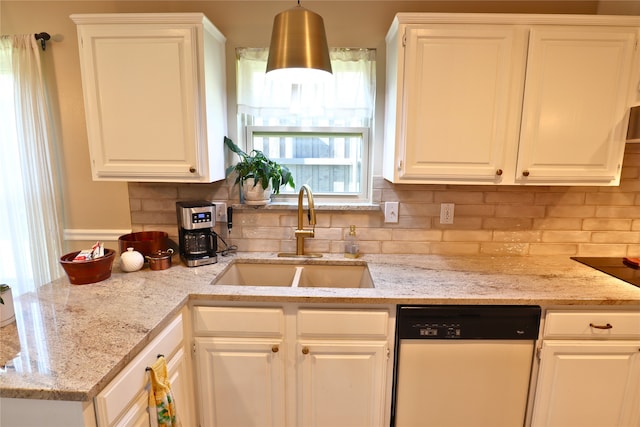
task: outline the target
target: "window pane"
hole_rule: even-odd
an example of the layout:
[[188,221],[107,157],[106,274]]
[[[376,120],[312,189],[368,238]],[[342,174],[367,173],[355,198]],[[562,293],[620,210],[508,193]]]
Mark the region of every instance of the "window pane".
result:
[[[309,184],[316,194],[356,195],[361,193],[364,181],[363,161],[367,134],[366,130],[360,129],[346,131],[342,130],[329,130],[321,132],[314,131],[302,132],[267,131],[252,128],[250,133],[253,144],[251,148],[262,151],[271,159],[286,166],[291,170],[297,189],[303,184]],[[283,194],[297,192],[289,188],[280,189]]]

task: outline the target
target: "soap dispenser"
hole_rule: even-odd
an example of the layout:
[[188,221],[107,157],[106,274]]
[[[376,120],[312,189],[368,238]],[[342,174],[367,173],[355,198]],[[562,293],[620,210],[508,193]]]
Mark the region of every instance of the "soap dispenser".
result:
[[356,236],[356,226],[351,224],[350,230],[346,238],[344,256],[348,258],[358,258],[360,254],[359,251],[359,247]]

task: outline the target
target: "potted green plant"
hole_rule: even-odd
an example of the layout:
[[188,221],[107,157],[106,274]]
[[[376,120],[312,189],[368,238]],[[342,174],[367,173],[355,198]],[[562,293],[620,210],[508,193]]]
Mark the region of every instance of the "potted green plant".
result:
[[238,155],[240,161],[234,165],[228,167],[226,171],[227,176],[233,172],[237,174],[235,183],[240,184],[243,192],[245,203],[255,205],[263,205],[269,203],[271,194],[279,194],[281,187],[287,185],[295,189],[295,184],[290,170],[285,166],[277,163],[267,158],[263,152],[259,150],[253,150],[248,154],[241,149],[229,138],[225,136],[224,141],[226,146],[234,153]]
[[3,301],[2,295],[6,293],[9,289],[10,291],[10,286],[5,284],[0,284],[0,304],[4,304],[4,299]]
[[12,293],[10,285],[4,284],[0,284],[0,327],[7,325],[15,320],[15,316]]

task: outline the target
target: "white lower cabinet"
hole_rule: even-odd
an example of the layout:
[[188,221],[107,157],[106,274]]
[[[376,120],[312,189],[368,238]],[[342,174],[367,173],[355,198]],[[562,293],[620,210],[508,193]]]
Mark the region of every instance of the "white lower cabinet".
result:
[[285,363],[279,348],[281,339],[245,338],[225,338],[199,337],[195,339],[200,396],[201,426],[258,426],[271,427],[285,425],[284,378]]
[[385,426],[389,424],[390,367],[391,313],[390,309],[315,309],[294,305],[280,307],[194,307],[194,329],[201,426],[225,427],[230,426],[331,426]]
[[388,347],[385,341],[362,342],[357,340],[351,340],[344,342],[316,340],[302,340],[297,343],[298,357],[298,404],[299,426],[384,426],[385,391],[384,386]]
[[540,356],[540,366],[532,422],[532,427],[628,427],[640,425],[640,339],[640,312],[592,312],[550,311],[547,316]]
[[190,360],[185,350],[184,329],[182,315],[179,315],[126,366],[95,398],[95,406],[97,423],[98,427],[107,426],[137,427],[150,426],[150,417],[148,409],[148,399],[150,382],[148,374],[145,369],[153,363],[160,353],[166,357],[172,393],[176,403],[176,412],[183,427],[196,427],[193,385]]

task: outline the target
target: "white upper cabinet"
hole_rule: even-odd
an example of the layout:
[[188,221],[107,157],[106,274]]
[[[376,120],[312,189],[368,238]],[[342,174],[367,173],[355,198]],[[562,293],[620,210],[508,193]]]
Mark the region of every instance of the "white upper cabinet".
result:
[[408,25],[405,34],[405,60],[403,100],[401,107],[403,121],[398,134],[406,143],[400,146],[399,180],[419,180],[426,177],[449,180],[466,179],[493,182],[503,171],[507,156],[506,150],[508,141],[517,138],[519,116],[518,111],[522,101],[522,81],[526,59],[526,32],[521,28],[484,25]]
[[398,183],[583,185],[615,185],[619,183],[629,108],[637,96],[638,72],[636,45],[640,28],[638,17],[602,17],[538,15],[444,14],[397,14],[387,36],[387,76],[385,134],[383,173],[386,179]]
[[93,179],[153,182],[212,182],[224,178],[223,139],[226,133],[225,37],[201,13],[180,13],[176,14],[107,14],[71,15],[77,26],[86,118]]
[[552,26],[541,26],[531,28],[529,43],[529,58],[526,81],[522,125],[518,155],[517,182],[543,183],[552,182],[578,184],[583,181],[589,184],[601,183],[606,185],[618,183],[623,153],[629,104],[632,61],[635,48],[637,28],[626,27]]

